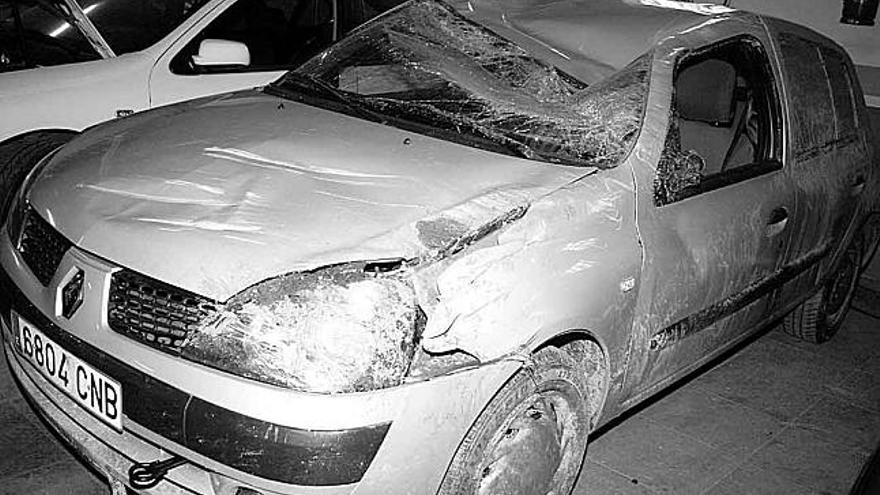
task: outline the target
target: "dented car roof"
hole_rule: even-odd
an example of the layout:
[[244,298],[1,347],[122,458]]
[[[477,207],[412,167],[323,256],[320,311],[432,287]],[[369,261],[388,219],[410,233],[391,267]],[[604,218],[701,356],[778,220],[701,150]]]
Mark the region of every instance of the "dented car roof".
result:
[[458,3],[458,7],[480,22],[520,34],[514,41],[522,45],[539,53],[544,51],[561,59],[588,65],[577,74],[584,77],[586,69],[603,76],[622,68],[637,57],[649,50],[664,38],[685,32],[707,22],[718,22],[735,17],[739,18],[752,15],[722,6],[660,0],[471,0]]

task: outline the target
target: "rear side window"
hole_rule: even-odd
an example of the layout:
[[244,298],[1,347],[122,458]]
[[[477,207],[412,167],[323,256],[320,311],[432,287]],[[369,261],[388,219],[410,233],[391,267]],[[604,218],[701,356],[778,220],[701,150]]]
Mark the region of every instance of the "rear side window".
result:
[[824,145],[836,139],[835,114],[829,94],[829,87],[819,49],[815,44],[794,35],[783,33],[779,36],[782,57],[786,72],[791,99],[791,107],[793,115],[794,137],[794,146],[797,153]]
[[853,136],[858,129],[855,107],[855,101],[853,90],[852,78],[845,60],[842,54],[836,51],[822,47],[820,53],[823,59],[828,77],[832,99],[835,108],[836,134],[837,139],[841,140]]
[[793,117],[795,153],[801,154],[836,142],[854,137],[858,129],[858,123],[853,86],[853,78],[844,54],[789,33],[781,33],[779,37],[781,53],[791,96],[791,108]]

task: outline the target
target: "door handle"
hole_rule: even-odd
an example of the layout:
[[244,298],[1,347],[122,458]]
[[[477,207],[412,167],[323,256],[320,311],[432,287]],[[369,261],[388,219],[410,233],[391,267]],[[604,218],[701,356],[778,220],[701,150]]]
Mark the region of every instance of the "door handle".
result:
[[851,193],[854,197],[860,194],[864,191],[866,184],[866,180],[864,175],[859,174],[855,179],[851,185]]
[[784,230],[787,224],[789,217],[788,211],[786,207],[779,207],[772,210],[765,229],[765,237],[771,237],[776,236]]

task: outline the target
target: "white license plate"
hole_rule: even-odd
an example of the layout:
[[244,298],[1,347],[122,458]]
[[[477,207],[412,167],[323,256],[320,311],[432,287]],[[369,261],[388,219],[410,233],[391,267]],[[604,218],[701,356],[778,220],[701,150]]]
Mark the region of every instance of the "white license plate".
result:
[[40,331],[32,324],[17,315],[17,325],[15,329],[17,351],[37,368],[41,374],[90,412],[117,430],[122,432],[122,389],[119,383],[103,374],[67,351]]

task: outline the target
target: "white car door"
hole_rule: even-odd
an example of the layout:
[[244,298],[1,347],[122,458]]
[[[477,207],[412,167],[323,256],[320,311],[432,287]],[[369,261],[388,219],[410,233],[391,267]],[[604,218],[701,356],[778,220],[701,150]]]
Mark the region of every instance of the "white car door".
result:
[[155,65],[150,76],[151,108],[203,96],[265,85],[327,46],[337,38],[337,0],[305,0],[298,2],[273,2],[265,0],[230,0],[208,13],[164,52]]

